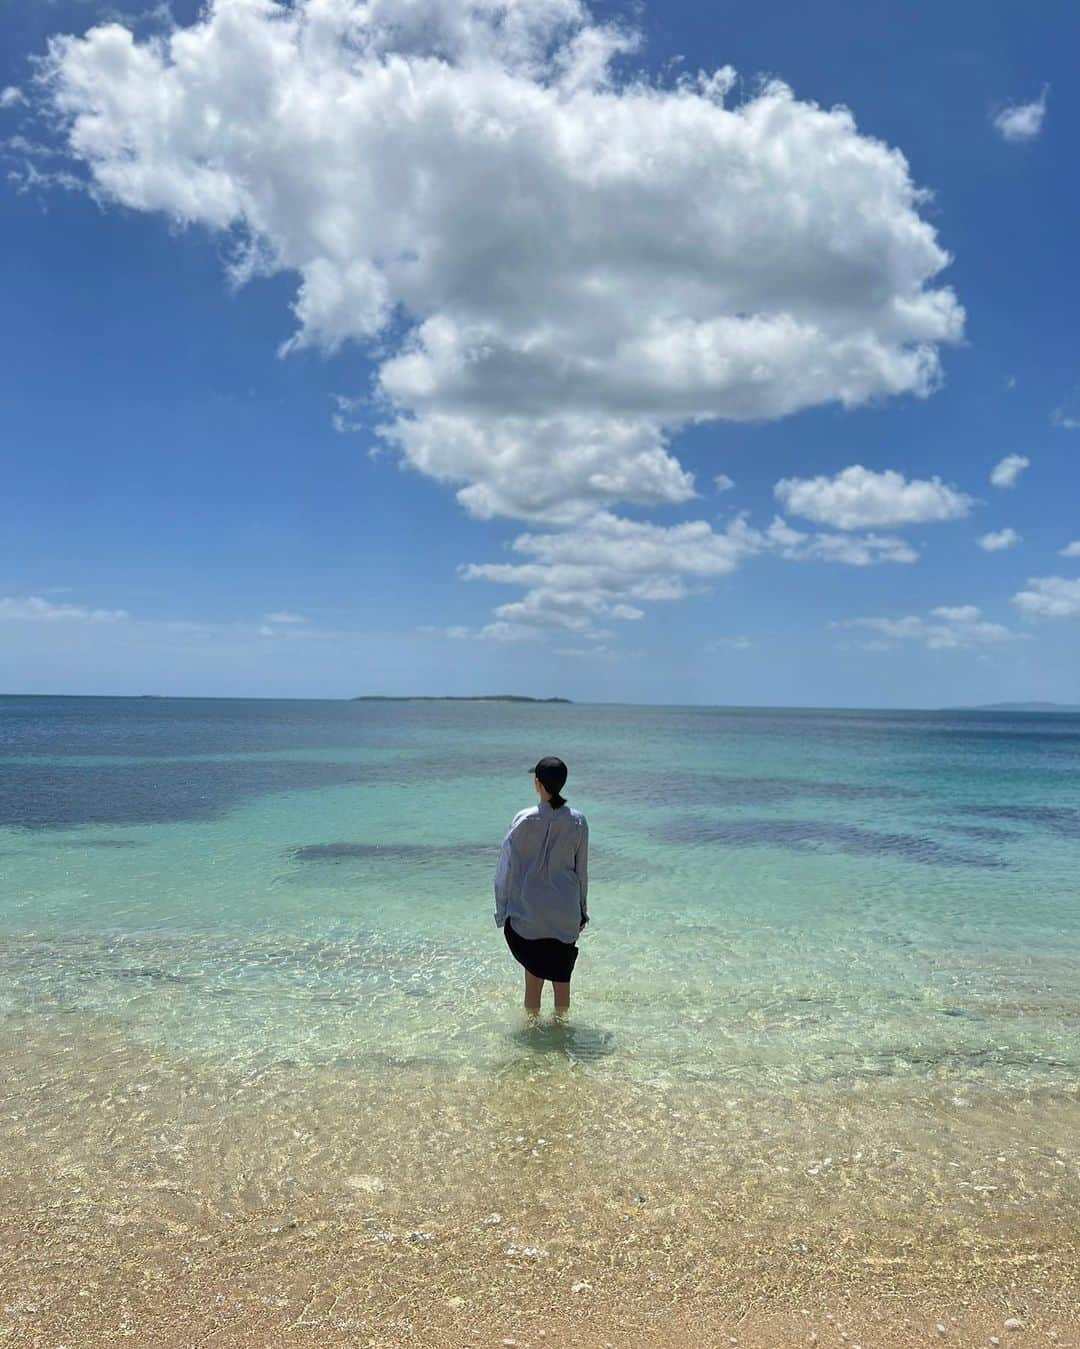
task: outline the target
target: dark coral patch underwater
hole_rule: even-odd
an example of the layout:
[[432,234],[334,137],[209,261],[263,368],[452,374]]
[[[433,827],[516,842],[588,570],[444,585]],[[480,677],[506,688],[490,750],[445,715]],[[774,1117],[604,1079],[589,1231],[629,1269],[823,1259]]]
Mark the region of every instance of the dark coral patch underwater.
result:
[[962,851],[945,846],[925,836],[879,831],[829,821],[761,818],[720,819],[685,816],[662,824],[658,832],[664,841],[672,844],[741,847],[769,846],[798,851],[823,849],[865,856],[897,856],[919,864],[996,868],[1007,867],[1008,862],[991,854]]

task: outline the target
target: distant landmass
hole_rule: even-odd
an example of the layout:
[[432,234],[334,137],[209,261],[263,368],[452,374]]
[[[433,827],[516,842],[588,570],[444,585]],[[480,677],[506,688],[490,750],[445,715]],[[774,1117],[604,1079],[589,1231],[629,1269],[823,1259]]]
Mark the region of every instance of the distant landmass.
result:
[[952,708],[947,710],[982,710],[1023,712],[1062,712],[1073,713],[1080,712],[1080,705],[1074,704],[1063,704],[1036,701],[1034,702],[1006,702],[968,707]]
[[572,703],[570,699],[561,697],[537,698],[521,695],[502,694],[504,695],[360,695],[349,700],[352,701],[488,701],[542,703]]

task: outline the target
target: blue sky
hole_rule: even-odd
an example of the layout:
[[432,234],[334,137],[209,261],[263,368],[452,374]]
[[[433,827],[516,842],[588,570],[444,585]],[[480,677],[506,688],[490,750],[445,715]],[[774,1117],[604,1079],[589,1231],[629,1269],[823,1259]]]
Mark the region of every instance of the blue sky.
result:
[[[1073,71],[1080,17],[1072,6],[761,4],[751,7],[521,5],[529,32],[514,42],[476,5],[439,41],[392,26],[358,62],[333,26],[316,55],[255,6],[234,0],[201,18],[190,4],[148,14],[87,3],[24,5],[0,15],[0,135],[2,139],[4,537],[0,559],[0,687],[3,691],[340,697],[361,693],[513,692],[590,701],[916,707],[1003,700],[1080,700],[1080,545],[1080,407],[1074,326],[1077,98]],[[245,285],[228,276],[243,249],[260,261]],[[765,119],[761,75],[787,85]],[[403,87],[434,108],[402,120]],[[936,368],[917,372],[906,357],[921,342]],[[41,77],[50,37],[72,36]],[[228,124],[204,141],[206,108]],[[283,131],[265,101],[291,109]],[[333,80],[339,103],[315,106]],[[274,43],[273,77],[258,67]]]

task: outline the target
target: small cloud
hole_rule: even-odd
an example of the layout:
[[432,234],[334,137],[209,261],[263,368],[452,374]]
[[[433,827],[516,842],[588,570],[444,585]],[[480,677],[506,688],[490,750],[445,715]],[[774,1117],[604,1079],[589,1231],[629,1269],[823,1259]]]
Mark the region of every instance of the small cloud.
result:
[[1012,527],[1007,527],[1002,530],[985,534],[976,540],[978,546],[986,551],[999,551],[1011,548],[1021,541],[1021,537]]
[[1049,86],[1045,86],[1038,100],[1026,104],[1010,105],[997,114],[993,120],[994,126],[1006,142],[1015,143],[1029,141],[1037,138],[1043,127],[1046,110],[1046,103]]
[[341,434],[346,434],[364,429],[365,425],[363,420],[358,414],[362,408],[366,406],[367,400],[361,397],[352,398],[341,395],[333,395],[336,410],[332,415],[332,425],[334,430]]
[[175,27],[176,22],[168,0],[163,0],[151,8],[132,11],[116,6],[107,6],[102,9],[98,19],[99,23],[117,23],[131,29],[161,29],[168,30]]
[[1005,377],[1005,388],[1010,391],[1016,388],[1017,382],[1017,378],[1012,375]]
[[1013,596],[1013,602],[1026,617],[1053,618],[1080,617],[1080,579],[1070,579],[1059,577],[1028,578],[1027,589]]
[[[503,619],[497,619],[468,634],[480,640],[502,642],[539,641],[549,639],[552,630],[546,626],[532,626],[527,622],[519,622]],[[572,632],[576,628],[586,636],[591,637],[612,636],[611,631],[606,629],[589,629],[576,625],[566,625]],[[500,606],[500,609],[511,608],[514,606]]]
[[1080,417],[1073,416],[1066,414],[1062,408],[1057,408],[1051,415],[1051,423],[1060,428],[1068,430],[1080,430]]
[[774,493],[790,513],[843,530],[883,526],[898,526],[953,520],[967,515],[973,503],[971,498],[935,477],[929,480],[907,479],[895,470],[874,471],[857,464],[846,468],[832,477],[823,475],[808,479],[781,479],[775,484]]
[[744,635],[730,637],[720,637],[712,639],[705,644],[705,651],[736,650],[747,650],[753,645],[750,639]]
[[39,596],[30,596],[24,598],[8,597],[0,598],[0,620],[14,620],[44,622],[84,621],[93,622],[111,622],[127,619],[130,615],[124,610],[89,609],[84,606],[65,604],[55,604]]
[[306,618],[302,615],[288,611],[279,611],[265,614],[264,618],[267,623],[286,624],[297,624],[307,622]]
[[25,195],[37,192],[43,195],[55,190],[83,193],[100,205],[101,199],[95,185],[73,173],[65,171],[43,172],[33,163],[28,160],[20,167],[12,167],[7,174],[7,180],[17,194]]
[[725,474],[719,474],[714,476],[714,482],[717,493],[722,493],[731,490],[735,485],[735,481]]
[[964,605],[962,606],[937,606],[931,612],[932,616],[949,622],[966,623],[973,623],[979,620],[980,614],[979,608],[972,605]]
[[259,636],[266,638],[273,638],[275,635],[275,630],[267,625],[263,624],[258,630]]
[[9,85],[0,90],[0,109],[7,109],[26,102],[25,97],[20,89],[16,86]]
[[478,635],[474,630],[465,625],[455,625],[447,626],[423,624],[417,626],[417,631],[427,634],[441,636],[456,640],[463,640]]
[[883,642],[889,646],[905,641],[919,642],[932,650],[967,648],[1013,640],[1020,636],[1002,625],[983,619],[979,607],[972,605],[940,606],[933,609],[928,617],[909,615],[898,618],[873,617],[835,621],[829,625],[833,628],[865,628],[877,634],[870,646],[863,644],[865,649],[880,650]]
[[1070,543],[1060,550],[1060,555],[1067,558],[1073,558],[1080,557],[1080,540],[1070,542]]
[[991,484],[997,487],[1005,488],[1014,486],[1020,475],[1030,465],[1030,461],[1027,457],[1017,454],[1012,454],[1007,456],[998,463],[992,471],[990,478]]
[[772,546],[785,558],[798,561],[817,560],[861,567],[886,562],[908,564],[917,562],[919,554],[907,541],[894,535],[882,535],[871,533],[858,535],[821,532],[809,535],[793,529],[778,515],[765,533]]

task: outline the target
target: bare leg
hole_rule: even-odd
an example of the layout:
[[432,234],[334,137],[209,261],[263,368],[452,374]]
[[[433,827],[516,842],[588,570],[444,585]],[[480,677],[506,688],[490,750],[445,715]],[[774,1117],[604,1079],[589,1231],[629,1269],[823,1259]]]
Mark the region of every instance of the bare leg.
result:
[[525,975],[525,998],[524,1005],[527,1010],[535,1012],[540,1011],[543,985],[544,981],[535,977],[526,970]]
[[568,1011],[570,1003],[570,983],[552,981],[556,1012],[564,1012]]

